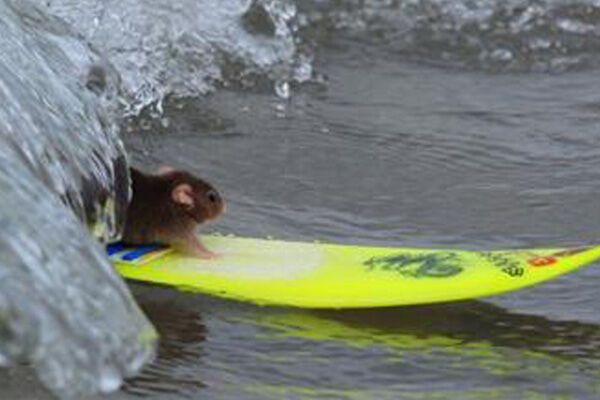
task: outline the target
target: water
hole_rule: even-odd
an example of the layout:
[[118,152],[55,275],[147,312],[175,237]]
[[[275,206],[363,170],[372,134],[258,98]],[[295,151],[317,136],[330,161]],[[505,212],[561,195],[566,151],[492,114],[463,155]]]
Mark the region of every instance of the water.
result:
[[[88,94],[75,77],[76,66],[62,49],[75,47],[81,50],[66,33],[66,28],[37,13],[25,3],[19,9],[9,2],[0,2],[0,11],[0,122],[0,258],[0,365],[24,362],[31,366],[46,385],[64,396],[76,397],[94,391],[106,391],[116,388],[122,377],[134,374],[153,353],[154,331],[137,307],[126,287],[111,268],[101,248],[90,233],[103,240],[116,235],[128,194],[124,151],[115,126],[98,102]],[[93,57],[91,51],[79,57]]]
[[[337,42],[329,43],[315,68],[330,77],[326,89],[316,85],[298,90],[288,103],[271,95],[222,92],[207,99],[166,108],[171,122],[165,131],[133,131],[125,137],[135,161],[152,169],[162,163],[185,167],[212,179],[229,199],[228,215],[210,230],[234,232],[240,235],[383,245],[411,245],[474,248],[531,247],[560,243],[576,244],[596,241],[600,224],[598,216],[598,93],[593,70],[558,74],[491,74],[480,71],[450,70],[378,58],[357,59],[355,54],[336,50]],[[254,307],[146,287],[137,287],[138,299],[165,339],[156,364],[125,387],[124,396],[143,395],[149,398],[236,398],[305,398],[309,399],[402,398],[598,398],[600,319],[597,312],[597,269],[593,267],[548,284],[503,297],[454,305],[337,312],[322,312]]]
[[294,37],[296,8],[293,3],[287,1],[265,0],[253,2],[243,0],[163,1],[142,2],[138,0],[112,1],[87,0],[83,1],[45,1],[37,1],[45,11],[66,21],[105,57],[105,62],[119,74],[122,99],[128,112],[138,113],[144,106],[153,105],[159,109],[164,97],[173,94],[180,96],[197,96],[213,91],[216,82],[222,85],[255,86],[266,79],[279,80],[304,80],[303,71],[311,67],[296,48]]
[[[69,209],[59,205],[59,197],[101,238],[115,235],[126,191],[117,181],[123,153],[113,125],[119,123],[130,161],[149,169],[165,163],[186,168],[216,183],[229,203],[226,217],[207,229],[247,236],[370,244],[490,248],[521,247],[597,242],[600,229],[598,198],[600,90],[597,83],[599,6],[592,1],[310,1],[297,4],[276,1],[76,2],[4,2],[3,21],[33,36],[24,52],[1,52],[0,65],[49,65],[53,79],[35,80],[43,73],[20,68],[0,76],[3,86],[26,78],[36,82],[10,90],[11,98],[45,90],[54,96],[30,96],[16,102],[27,114],[47,116],[36,125],[58,133],[50,140],[8,113],[0,114],[0,131],[21,143],[67,150],[43,163],[14,151],[3,157],[1,178],[0,217],[13,223],[0,239],[1,271],[21,271],[5,254],[28,260],[29,274],[18,287],[6,279],[0,287],[0,309],[12,297],[20,315],[7,319],[28,335],[13,335],[14,353],[24,355],[56,394],[65,395],[64,387],[80,381],[79,393],[113,385],[146,355],[149,339],[139,340],[140,331],[152,335],[125,291]],[[600,331],[596,265],[542,286],[498,298],[447,305],[353,311],[317,311],[257,307],[145,285],[130,285],[135,298],[161,337],[157,359],[108,398],[342,399],[483,398],[598,398]],[[10,54],[37,54],[37,47],[47,50],[36,63],[10,58]],[[29,398],[38,392],[11,388],[1,398]],[[86,307],[111,309],[100,321],[91,321]],[[33,251],[4,251],[17,238],[25,238],[15,248]],[[63,246],[73,249],[63,257],[50,256]],[[66,291],[64,282],[77,271],[81,272]],[[49,378],[60,372],[65,386]],[[97,368],[110,366],[104,380]],[[55,355],[51,349],[79,349]],[[39,329],[38,318],[51,328]]]

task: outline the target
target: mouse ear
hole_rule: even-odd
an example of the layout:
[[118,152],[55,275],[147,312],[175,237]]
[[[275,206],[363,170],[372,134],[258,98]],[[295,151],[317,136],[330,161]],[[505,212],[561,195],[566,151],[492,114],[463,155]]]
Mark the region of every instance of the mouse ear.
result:
[[181,183],[174,188],[171,193],[172,199],[175,203],[184,205],[192,207],[194,206],[194,202],[193,189],[189,184],[185,183]]

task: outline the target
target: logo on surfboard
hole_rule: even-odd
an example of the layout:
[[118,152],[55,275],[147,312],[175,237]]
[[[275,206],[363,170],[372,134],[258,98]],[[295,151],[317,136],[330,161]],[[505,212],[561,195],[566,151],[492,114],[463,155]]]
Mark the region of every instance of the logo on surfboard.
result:
[[534,267],[545,267],[550,266],[554,264],[558,261],[556,257],[552,256],[540,256],[528,260],[528,264]]
[[395,272],[404,276],[414,278],[445,278],[454,276],[460,274],[464,269],[459,265],[460,260],[457,254],[450,252],[440,254],[436,253],[432,254],[400,254],[378,257],[373,257],[364,263],[368,268],[369,271],[386,271]]
[[525,276],[525,270],[522,265],[522,262],[512,254],[505,252],[494,252],[484,252],[480,253],[482,258],[488,262],[493,266],[498,268],[505,274],[512,278],[519,278]]
[[585,247],[580,247],[563,250],[553,254],[546,256],[540,256],[532,258],[528,260],[528,264],[534,267],[547,267],[552,265],[558,262],[558,259],[575,255],[585,251],[591,247],[587,246]]

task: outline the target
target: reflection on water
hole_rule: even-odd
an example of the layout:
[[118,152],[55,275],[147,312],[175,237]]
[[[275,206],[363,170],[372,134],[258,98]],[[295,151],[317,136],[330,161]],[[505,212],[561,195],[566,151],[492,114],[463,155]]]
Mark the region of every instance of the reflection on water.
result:
[[142,396],[164,393],[179,394],[183,396],[192,394],[205,387],[202,381],[202,373],[196,366],[202,363],[202,348],[206,339],[206,329],[201,316],[201,311],[192,309],[179,304],[175,301],[146,299],[140,298],[142,309],[148,317],[156,326],[161,339],[158,347],[157,360],[146,368],[141,376],[129,380],[123,389],[127,393]]
[[142,306],[156,326],[162,326],[163,342],[157,361],[141,376],[128,383],[126,392],[152,398],[170,394],[179,399],[216,396],[273,399],[287,396],[311,399],[332,398],[358,399],[379,398],[446,398],[460,395],[464,398],[515,398],[564,392],[592,396],[598,393],[597,377],[600,370],[597,354],[600,349],[600,325],[568,321],[558,321],[517,313],[485,302],[467,302],[443,305],[364,310],[327,311],[263,308],[191,295],[184,299],[173,290],[144,287],[136,290]]
[[425,345],[429,338],[444,337],[454,344],[467,345],[481,343],[486,343],[492,348],[509,348],[547,355],[566,360],[571,359],[594,361],[600,346],[600,325],[580,323],[575,321],[553,321],[543,317],[514,313],[489,303],[474,301],[446,305],[394,308],[375,310],[327,311],[314,312],[316,316],[335,321],[348,327],[381,333],[387,337],[391,334],[410,335],[422,339]]

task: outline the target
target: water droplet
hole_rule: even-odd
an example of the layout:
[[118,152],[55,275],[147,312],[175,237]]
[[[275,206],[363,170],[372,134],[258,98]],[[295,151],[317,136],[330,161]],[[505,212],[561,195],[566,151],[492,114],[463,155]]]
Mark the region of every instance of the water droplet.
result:
[[285,118],[286,116],[286,105],[281,103],[273,105],[275,110],[276,110],[276,117],[279,118]]
[[7,357],[4,354],[0,353],[0,367],[7,367],[9,365],[9,361]]
[[513,54],[510,50],[501,48],[497,49],[496,49],[490,54],[490,58],[497,61],[509,61],[513,59]]
[[99,387],[102,392],[105,393],[113,392],[119,388],[122,382],[122,378],[120,373],[114,368],[109,367],[105,367],[101,372],[99,382]]
[[312,66],[312,61],[309,57],[305,55],[301,55],[298,60],[298,64],[294,71],[294,79],[299,82],[305,82],[310,80],[312,76],[313,71]]
[[279,81],[275,83],[275,91],[278,97],[282,98],[283,99],[289,99],[291,92],[289,83],[286,81]]

